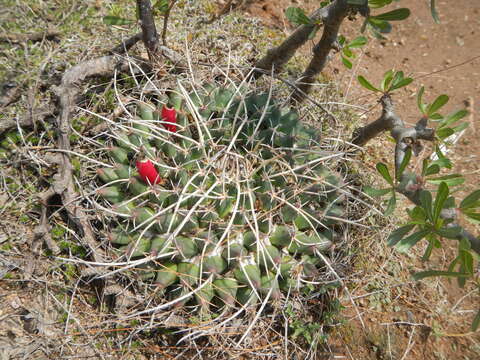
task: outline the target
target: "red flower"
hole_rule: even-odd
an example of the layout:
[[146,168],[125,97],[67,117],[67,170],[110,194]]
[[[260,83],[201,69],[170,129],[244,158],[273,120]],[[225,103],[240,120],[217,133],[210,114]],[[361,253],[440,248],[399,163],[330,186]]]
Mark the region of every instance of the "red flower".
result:
[[164,127],[168,130],[172,132],[176,132],[177,130],[176,121],[177,123],[176,116],[176,110],[173,108],[168,108],[165,104],[162,109],[161,116],[163,121],[168,122],[163,124]]
[[136,167],[142,180],[146,183],[152,185],[161,183],[162,181],[154,165],[149,159],[142,161],[136,161]]

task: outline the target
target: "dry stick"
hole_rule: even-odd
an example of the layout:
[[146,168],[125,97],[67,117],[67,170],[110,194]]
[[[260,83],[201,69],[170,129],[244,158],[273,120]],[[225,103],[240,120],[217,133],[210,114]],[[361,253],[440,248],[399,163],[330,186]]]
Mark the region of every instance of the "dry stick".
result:
[[56,120],[58,129],[58,136],[57,140],[58,148],[66,151],[61,153],[59,160],[59,172],[54,175],[54,181],[51,188],[39,196],[42,207],[42,215],[40,223],[36,230],[36,238],[43,237],[49,247],[54,253],[58,253],[58,249],[49,240],[49,228],[47,213],[48,204],[55,195],[59,195],[69,218],[77,227],[80,233],[83,237],[87,246],[91,250],[92,258],[96,261],[103,261],[104,255],[98,253],[98,245],[88,220],[84,212],[76,203],[78,195],[74,189],[74,185],[72,173],[73,169],[68,152],[70,151],[70,115],[72,107],[75,105],[75,99],[78,92],[76,85],[89,76],[98,76],[110,74],[120,62],[115,56],[106,56],[84,62],[75,66],[70,69],[63,75],[61,84],[55,90],[59,98],[60,108],[60,113]]
[[42,106],[34,111],[33,113],[28,112],[22,116],[18,116],[17,118],[7,119],[0,121],[0,135],[6,131],[7,131],[18,126],[23,127],[28,127],[33,126],[37,121],[41,121],[48,117],[53,115],[53,111],[50,106]]
[[311,61],[300,78],[297,82],[300,91],[294,93],[294,99],[300,102],[305,99],[304,93],[308,93],[317,76],[324,68],[328,60],[328,56],[331,49],[336,47],[338,34],[341,25],[346,16],[348,15],[349,7],[346,0],[337,0],[328,7],[328,11],[323,22],[324,22],[324,28],[322,36],[320,40],[313,49],[313,57]]
[[119,45],[112,49],[109,53],[112,54],[123,54],[127,53],[129,49],[135,45],[138,41],[142,40],[142,38],[143,34],[141,32],[132,36]]
[[158,36],[153,16],[151,2],[148,0],[137,0],[137,7],[142,30],[143,37],[143,41],[147,49],[150,61],[154,61],[158,56],[159,47]]
[[0,34],[0,42],[5,42],[20,43],[30,41],[41,41],[45,39],[51,39],[57,37],[61,34],[60,31],[51,29],[46,31],[34,33],[26,34]]
[[[414,153],[421,149],[420,140],[434,141],[435,134],[433,129],[426,128],[427,121],[424,117],[418,122],[415,127],[407,127],[401,118],[395,114],[393,101],[389,95],[385,93],[380,100],[382,107],[382,115],[375,121],[365,126],[354,131],[352,142],[355,145],[362,146],[379,135],[383,132],[389,130],[396,143],[395,152],[395,169],[397,173],[408,148],[413,148]],[[399,182],[409,184],[407,185],[397,186],[395,190],[403,195],[416,205],[421,205],[420,198],[420,194],[422,186],[417,179],[422,178],[414,174],[404,172]],[[446,227],[460,227],[462,232],[455,238],[460,241],[465,238],[469,241],[473,250],[480,255],[480,239],[475,236],[453,221]],[[443,209],[440,215],[444,220],[455,220],[456,216],[456,212],[449,209]]]

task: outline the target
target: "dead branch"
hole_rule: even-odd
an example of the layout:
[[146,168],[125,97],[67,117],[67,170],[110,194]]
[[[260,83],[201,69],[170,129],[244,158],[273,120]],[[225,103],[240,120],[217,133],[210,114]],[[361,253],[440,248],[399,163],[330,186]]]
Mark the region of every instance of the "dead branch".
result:
[[52,39],[57,37],[60,35],[60,31],[51,29],[46,31],[33,33],[23,34],[0,34],[0,42],[22,43],[24,42],[31,41],[35,42],[36,41],[41,41],[45,39]]
[[[355,130],[353,136],[352,143],[361,147],[385,131],[390,131],[391,136],[395,139],[396,144],[395,149],[395,172],[397,173],[408,149],[411,149],[414,154],[418,155],[422,148],[421,140],[433,141],[435,138],[435,133],[433,129],[427,127],[427,119],[423,118],[418,121],[415,127],[407,127],[403,121],[395,112],[394,105],[390,95],[384,94],[380,100],[382,107],[382,114],[377,120],[361,128]],[[400,178],[399,185],[394,189],[399,193],[405,196],[415,205],[421,205],[420,198],[420,193],[423,188],[421,176],[410,172],[405,171]],[[462,232],[455,238],[460,241],[463,238],[468,239],[474,251],[480,254],[480,239],[475,236],[456,223],[456,212],[449,209],[443,209],[440,215],[443,219],[451,221],[447,227],[460,227]]]
[[131,48],[138,42],[143,39],[142,38],[143,34],[141,32],[132,36],[119,45],[112,49],[109,53],[112,54],[124,54],[128,52],[130,48]]
[[14,118],[5,119],[0,122],[0,135],[9,130],[17,127],[17,125],[21,127],[29,127],[33,126],[36,122],[44,120],[48,117],[53,115],[53,109],[49,106],[44,106],[31,113],[29,112],[21,116]]
[[13,82],[6,82],[1,85],[0,84],[1,89],[0,96],[0,108],[5,107],[15,102],[20,98],[21,92],[21,86]]
[[[92,258],[96,261],[101,261],[105,258],[103,252],[99,247],[94,235],[88,219],[78,202],[80,198],[75,190],[72,172],[73,170],[69,155],[66,153],[61,153],[59,160],[59,170],[55,176],[52,187],[48,190],[39,196],[42,207],[42,215],[40,223],[36,230],[37,237],[42,237],[54,254],[57,250],[48,236],[49,230],[48,219],[46,215],[48,204],[55,195],[61,196],[62,203],[69,219],[75,225],[80,236],[85,242],[86,247],[90,249]],[[66,150],[70,150],[70,115],[75,102],[78,91],[77,85],[86,78],[93,76],[104,76],[112,73],[121,62],[118,57],[110,56],[100,57],[74,66],[63,75],[61,84],[54,90],[59,98],[60,108],[60,112],[56,120],[57,124],[58,132],[57,144],[59,149]]]

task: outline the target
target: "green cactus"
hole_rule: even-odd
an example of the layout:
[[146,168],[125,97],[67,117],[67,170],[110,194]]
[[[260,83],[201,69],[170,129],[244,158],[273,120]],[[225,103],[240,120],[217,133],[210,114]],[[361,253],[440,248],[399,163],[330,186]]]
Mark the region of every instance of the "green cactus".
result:
[[[327,256],[334,246],[333,233],[324,227],[336,228],[345,212],[345,192],[342,177],[317,160],[320,156],[319,135],[315,129],[301,123],[297,112],[279,105],[267,94],[241,95],[231,89],[207,85],[185,97],[181,91],[169,92],[168,107],[176,109],[176,131],[165,131],[166,119],[161,119],[162,107],[157,108],[149,103],[139,102],[135,112],[140,118],[130,120],[128,130],[117,129],[107,152],[112,166],[96,170],[98,177],[104,185],[95,192],[111,205],[112,229],[108,234],[109,243],[118,254],[137,259],[149,256],[139,268],[138,279],[163,289],[161,294],[171,300],[190,294],[176,303],[176,307],[192,304],[205,314],[223,304],[226,308],[257,304],[269,294],[272,301],[280,300],[286,292],[302,290],[306,280],[310,280],[318,274],[323,264],[318,255]],[[155,182],[136,167],[137,160],[148,160],[160,180]]]

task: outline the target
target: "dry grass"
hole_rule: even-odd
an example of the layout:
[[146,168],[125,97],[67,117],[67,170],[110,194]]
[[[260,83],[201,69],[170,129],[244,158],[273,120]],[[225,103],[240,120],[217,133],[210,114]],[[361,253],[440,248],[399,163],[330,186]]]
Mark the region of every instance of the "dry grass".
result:
[[[51,213],[52,237],[62,250],[61,259],[53,257],[36,241],[33,230],[38,221],[37,195],[48,187],[56,168],[52,163],[55,129],[51,122],[47,121],[31,132],[20,131],[20,139],[1,161],[0,178],[1,234],[0,273],[2,280],[0,302],[0,355],[36,358],[63,358],[90,357],[124,359],[158,358],[197,359],[221,358],[254,359],[272,358],[311,359],[340,355],[349,358],[407,359],[422,352],[413,346],[432,334],[440,341],[445,336],[466,333],[465,318],[477,298],[468,291],[454,306],[444,301],[450,290],[445,282],[414,284],[409,273],[424,266],[415,262],[416,254],[407,259],[386,248],[384,238],[394,225],[379,217],[377,209],[354,200],[349,204],[350,222],[344,225],[342,244],[331,258],[332,268],[319,291],[308,297],[291,298],[284,306],[273,307],[265,303],[261,316],[255,307],[219,326],[215,319],[205,323],[186,311],[137,314],[164,302],[150,294],[149,286],[117,273],[119,289],[125,293],[113,307],[114,296],[102,296],[95,282],[84,281],[79,274],[88,256],[79,237],[65,220],[61,208]],[[168,38],[173,48],[188,57],[193,69],[186,75],[170,75],[168,64],[158,68],[162,80],[138,84],[135,77],[123,76],[120,82],[109,79],[90,83],[72,122],[73,152],[82,156],[73,158],[78,189],[83,193],[82,206],[91,210],[92,220],[98,230],[105,224],[105,215],[96,211],[94,170],[104,159],[105,140],[119,124],[114,122],[100,133],[89,136],[89,131],[111,115],[122,102],[140,99],[153,88],[161,94],[164,89],[175,86],[179,80],[196,85],[214,79],[220,83],[240,80],[244,70],[238,66],[247,62],[281,39],[282,34],[260,27],[257,21],[232,13],[207,26],[198,21],[209,17],[213,8],[211,1],[182,1],[179,11],[173,13]],[[114,46],[136,29],[108,28],[101,23],[100,15],[132,13],[130,2],[122,1],[100,7],[94,2],[57,1],[51,8],[44,1],[10,2],[1,32],[32,32],[41,30],[39,18],[54,23],[61,32],[60,44],[47,40],[37,43],[0,45],[7,56],[0,60],[0,76],[20,82],[26,90],[17,103],[6,110],[5,117],[31,110],[49,100],[51,84],[57,81],[66,67],[97,55]],[[322,123],[326,151],[340,152],[352,126],[353,107],[338,100],[334,84],[319,84],[313,96],[335,117],[327,116],[315,103],[308,103],[300,110],[305,122]],[[352,192],[367,176],[358,159],[343,158],[341,162],[333,162],[330,166],[348,168],[348,191]],[[478,338],[459,336],[457,346],[471,358],[480,352]],[[304,65],[305,57],[298,57],[282,76],[295,76]],[[286,83],[274,82],[276,96],[286,99],[290,90]],[[269,78],[252,86],[269,91],[271,83]],[[176,344],[185,334],[202,335],[198,339]],[[436,261],[443,265],[451,256],[446,252]],[[437,346],[438,358],[451,352]],[[145,55],[140,45],[130,54]],[[373,157],[391,156],[377,149]],[[248,338],[238,343],[253,322]],[[445,334],[450,325],[458,333]],[[370,154],[365,161],[375,163]],[[342,306],[346,308],[340,317],[338,312]],[[462,324],[463,328],[453,327],[456,323]]]

